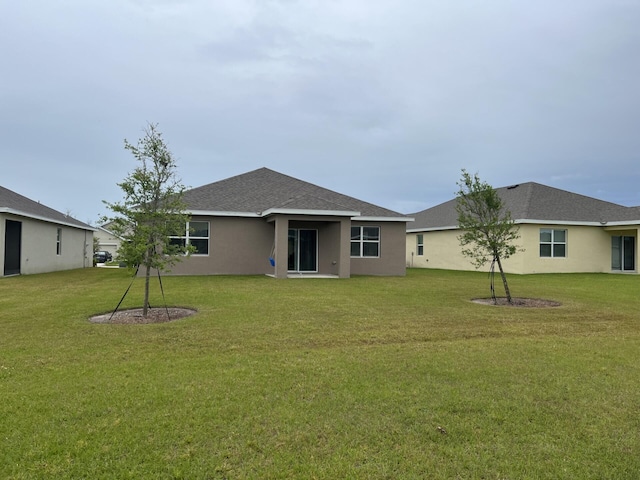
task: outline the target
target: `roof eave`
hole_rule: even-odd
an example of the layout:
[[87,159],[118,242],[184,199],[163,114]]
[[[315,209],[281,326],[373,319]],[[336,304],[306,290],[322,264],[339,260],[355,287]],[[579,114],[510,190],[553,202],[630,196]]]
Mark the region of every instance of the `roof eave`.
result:
[[414,221],[414,218],[408,217],[394,217],[372,216],[352,216],[350,220],[355,221],[380,222],[409,222]]
[[262,218],[277,214],[294,215],[325,216],[332,216],[351,217],[360,215],[360,212],[354,211],[322,210],[302,209],[271,208],[261,212],[220,211],[208,210],[188,210],[187,213],[192,216],[213,216]]
[[[578,221],[556,220],[524,219],[517,219],[513,221],[516,224],[527,224],[550,225],[567,225],[582,226],[605,227],[636,226],[640,226],[640,220],[624,221],[604,221],[600,222],[596,221]],[[451,230],[459,229],[459,226],[439,226],[435,227],[431,227],[413,228],[407,229],[407,233],[414,233],[434,231]]]
[[459,228],[456,226],[444,226],[440,227],[431,227],[417,228],[407,229],[407,233],[415,233],[426,232],[435,231],[452,230],[456,230]]
[[629,224],[634,222],[623,221],[619,222],[597,221],[579,221],[557,220],[550,220],[528,219],[519,219],[514,221],[514,223],[519,224],[535,224],[558,225],[592,226],[600,227],[604,226],[613,225],[622,225]]
[[348,217],[359,216],[361,212],[353,211],[327,210],[303,209],[272,208],[260,213],[263,217],[276,214],[297,215],[324,216],[333,216]]
[[42,221],[49,223],[53,223],[58,225],[62,225],[82,230],[97,231],[97,229],[88,225],[85,226],[63,221],[58,220],[46,217],[33,214],[26,212],[5,207],[0,207],[0,213],[5,213],[32,219]]
[[633,220],[629,221],[618,221],[606,222],[601,225],[606,227],[609,226],[616,227],[625,226],[636,227],[640,226],[640,220]]
[[415,220],[411,217],[395,217],[373,216],[362,216],[360,211],[325,210],[303,209],[271,208],[261,212],[216,211],[212,210],[188,210],[187,213],[192,216],[212,216],[262,218],[274,215],[298,215],[348,217],[352,220],[356,221],[397,222],[410,222]]

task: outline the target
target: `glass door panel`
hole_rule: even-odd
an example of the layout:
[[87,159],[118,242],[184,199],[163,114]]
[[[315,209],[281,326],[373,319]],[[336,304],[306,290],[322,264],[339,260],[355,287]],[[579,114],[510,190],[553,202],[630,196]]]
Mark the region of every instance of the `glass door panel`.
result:
[[288,271],[295,272],[317,272],[317,230],[303,229],[289,229],[288,236]]
[[299,230],[299,271],[313,272],[317,271],[317,230]]
[[612,270],[622,270],[622,252],[621,247],[622,241],[622,237],[618,236],[611,236],[611,266]]
[[630,271],[635,270],[635,238],[630,236],[624,236],[623,239],[623,269],[626,271]]
[[288,271],[298,271],[298,230],[294,229],[289,229],[288,234]]
[[611,249],[611,266],[612,270],[625,271],[635,271],[635,237],[631,236],[612,236]]

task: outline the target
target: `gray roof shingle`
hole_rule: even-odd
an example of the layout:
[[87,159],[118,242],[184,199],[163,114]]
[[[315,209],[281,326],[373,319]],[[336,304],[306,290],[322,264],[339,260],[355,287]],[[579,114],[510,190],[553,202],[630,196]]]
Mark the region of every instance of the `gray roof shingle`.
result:
[[43,219],[62,224],[69,225],[84,229],[89,229],[94,230],[91,226],[62,213],[30,199],[4,187],[0,186],[0,210],[7,210],[18,214],[22,214],[28,217],[34,217]]
[[[640,208],[624,206],[532,182],[525,183],[496,189],[514,220],[530,220],[591,223],[598,222],[640,222]],[[457,226],[456,199],[452,200],[414,214],[415,221],[407,223],[407,229],[412,230],[453,227]]]
[[266,168],[261,168],[256,170],[185,191],[184,200],[189,210],[194,211],[260,213],[272,209],[354,211],[360,212],[360,216],[404,218],[403,214],[356,199],[277,172]]

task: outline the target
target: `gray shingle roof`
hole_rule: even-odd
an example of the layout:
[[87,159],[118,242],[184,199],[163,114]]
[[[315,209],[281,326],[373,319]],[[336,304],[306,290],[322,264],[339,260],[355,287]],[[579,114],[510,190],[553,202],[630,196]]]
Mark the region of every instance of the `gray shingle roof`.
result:
[[[529,182],[513,186],[498,188],[497,191],[514,220],[530,220],[591,223],[596,222],[640,222],[640,207],[627,207],[533,182]],[[455,210],[456,198],[452,200],[414,214],[415,221],[406,224],[409,230],[453,227],[457,226],[457,214]]]
[[267,168],[262,168],[189,190],[185,193],[184,200],[191,211],[259,213],[272,209],[351,211],[359,211],[361,216],[372,217],[390,217],[397,218],[406,216],[400,213],[359,200],[274,171]]
[[53,209],[10,190],[4,187],[0,186],[0,210],[8,211],[26,216],[39,218],[62,224],[69,225],[85,229],[93,229],[92,227],[67,215]]

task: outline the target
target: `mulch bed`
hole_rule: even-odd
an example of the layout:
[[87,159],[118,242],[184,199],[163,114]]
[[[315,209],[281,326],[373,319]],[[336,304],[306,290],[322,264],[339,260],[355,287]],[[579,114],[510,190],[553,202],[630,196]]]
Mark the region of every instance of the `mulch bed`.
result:
[[519,307],[540,308],[556,307],[561,305],[561,303],[556,301],[541,299],[528,298],[512,297],[512,303],[508,302],[506,297],[497,297],[495,301],[491,298],[481,298],[471,299],[475,303],[493,306]]
[[[197,311],[194,309],[179,307],[171,307],[167,309],[163,308],[150,308],[147,313],[147,317],[143,317],[142,312],[142,308],[119,310],[114,314],[111,312],[90,317],[89,320],[92,323],[103,324],[146,324],[163,323],[178,320],[195,314]],[[561,305],[561,302],[543,299],[537,299],[516,297],[512,297],[512,303],[509,303],[505,297],[497,297],[495,301],[491,298],[478,298],[472,299],[472,302],[485,305],[496,306],[517,307],[540,308],[556,307]]]
[[[143,324],[164,323],[176,320],[190,316],[198,312],[194,309],[177,307],[169,307],[168,309],[162,308],[150,308],[147,313],[147,317],[142,317],[143,308],[119,310],[114,314],[111,312],[105,314],[97,315],[89,318],[89,322],[103,324]],[[169,316],[166,315],[168,310]]]

